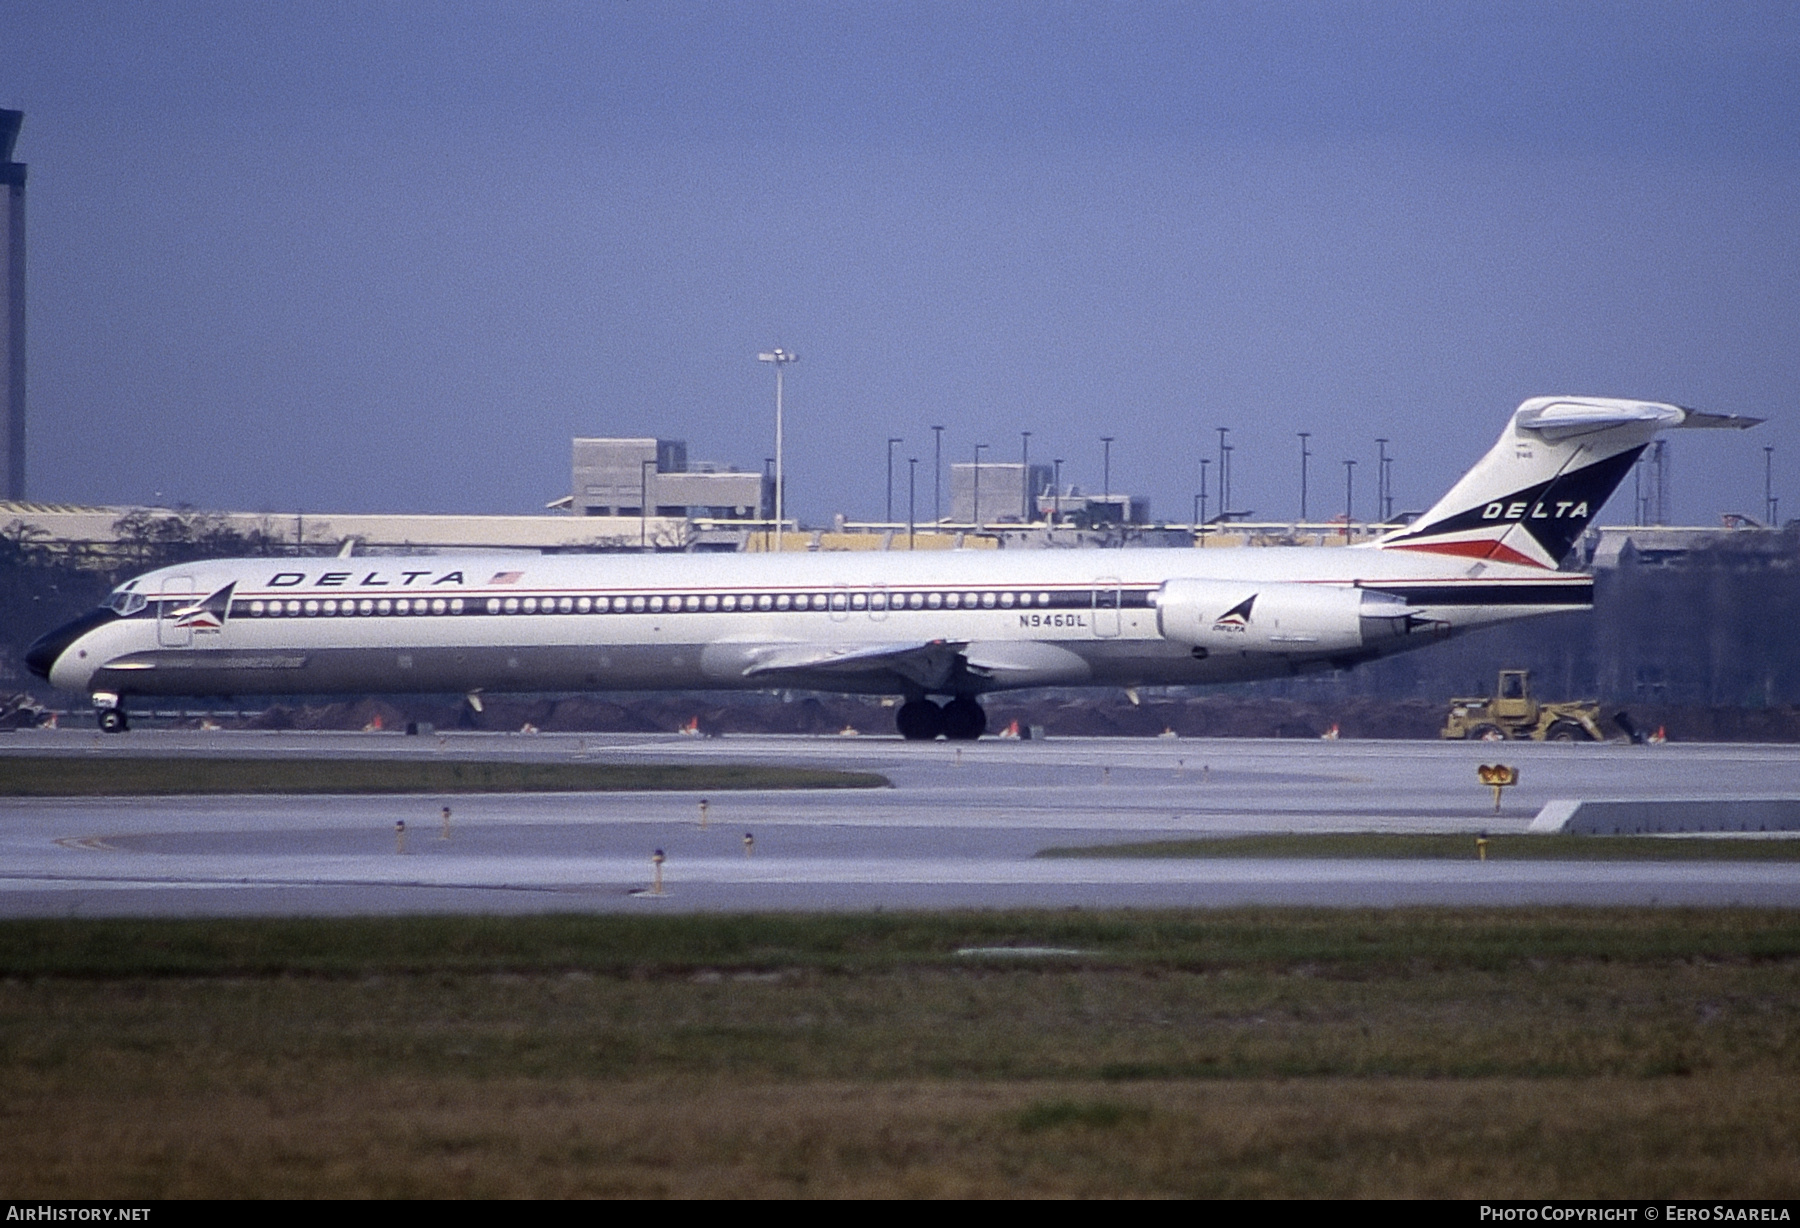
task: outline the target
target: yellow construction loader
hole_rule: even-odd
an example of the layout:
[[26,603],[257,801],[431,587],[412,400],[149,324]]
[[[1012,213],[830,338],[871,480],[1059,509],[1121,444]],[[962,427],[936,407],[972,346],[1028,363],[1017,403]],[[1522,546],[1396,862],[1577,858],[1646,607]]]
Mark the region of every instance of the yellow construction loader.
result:
[[1599,704],[1588,701],[1545,703],[1531,697],[1528,670],[1500,670],[1495,697],[1453,697],[1445,726],[1440,731],[1440,738],[1466,740],[1525,740],[1569,742],[1606,740],[1598,722]]

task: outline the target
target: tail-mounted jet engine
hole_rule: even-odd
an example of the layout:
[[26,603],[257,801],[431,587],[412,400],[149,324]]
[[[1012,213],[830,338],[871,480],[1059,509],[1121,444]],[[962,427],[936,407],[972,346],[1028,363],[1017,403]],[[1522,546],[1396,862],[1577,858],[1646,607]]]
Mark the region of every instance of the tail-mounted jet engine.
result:
[[1351,586],[1281,582],[1259,584],[1217,580],[1179,579],[1166,582],[1157,593],[1158,630],[1166,639],[1204,649],[1209,653],[1243,651],[1309,656],[1360,653],[1411,634],[1415,627],[1430,625],[1403,598]]

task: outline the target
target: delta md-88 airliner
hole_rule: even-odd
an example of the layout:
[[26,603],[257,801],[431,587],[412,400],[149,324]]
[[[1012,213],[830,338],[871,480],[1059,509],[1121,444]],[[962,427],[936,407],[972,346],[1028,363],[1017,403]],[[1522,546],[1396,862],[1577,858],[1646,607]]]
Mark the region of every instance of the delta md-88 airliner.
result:
[[1028,687],[1189,685],[1240,681],[1350,666],[1508,619],[1591,607],[1593,578],[1558,566],[1659,429],[1745,426],[1759,421],[1644,401],[1541,396],[1519,406],[1497,444],[1426,514],[1370,543],[1341,549],[1306,547],[719,555],[334,557],[205,561],[164,568],[119,586],[103,607],[42,637],[27,650],[28,667],[58,687],[90,696],[103,730],[124,731],[131,698],[366,693],[794,688],[898,696],[897,729],[907,739],[977,739],[987,726],[979,694]]

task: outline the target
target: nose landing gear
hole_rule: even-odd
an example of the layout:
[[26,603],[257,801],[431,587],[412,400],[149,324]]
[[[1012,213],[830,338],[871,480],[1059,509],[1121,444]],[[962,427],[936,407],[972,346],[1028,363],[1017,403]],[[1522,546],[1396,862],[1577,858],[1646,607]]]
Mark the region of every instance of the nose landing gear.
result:
[[896,715],[896,727],[905,740],[933,740],[940,736],[956,741],[974,741],[987,730],[986,712],[972,696],[958,696],[942,707],[926,699],[910,700],[901,706]]
[[128,730],[129,724],[118,694],[95,692],[90,696],[96,715],[98,726],[103,733],[122,733]]

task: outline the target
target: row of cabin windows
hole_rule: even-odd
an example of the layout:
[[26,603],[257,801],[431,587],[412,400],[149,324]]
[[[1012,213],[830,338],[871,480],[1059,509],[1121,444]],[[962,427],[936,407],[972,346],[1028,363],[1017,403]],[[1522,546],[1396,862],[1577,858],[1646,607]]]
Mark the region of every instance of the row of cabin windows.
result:
[[406,599],[304,599],[235,601],[232,606],[232,617],[363,616],[457,614],[481,612],[479,601],[442,597]]
[[936,610],[974,609],[1140,607],[1148,604],[1148,593],[1108,589],[1053,592],[897,592],[837,591],[826,593],[641,595],[608,597],[402,598],[247,600],[232,603],[233,617],[309,617],[413,615],[728,612]]

